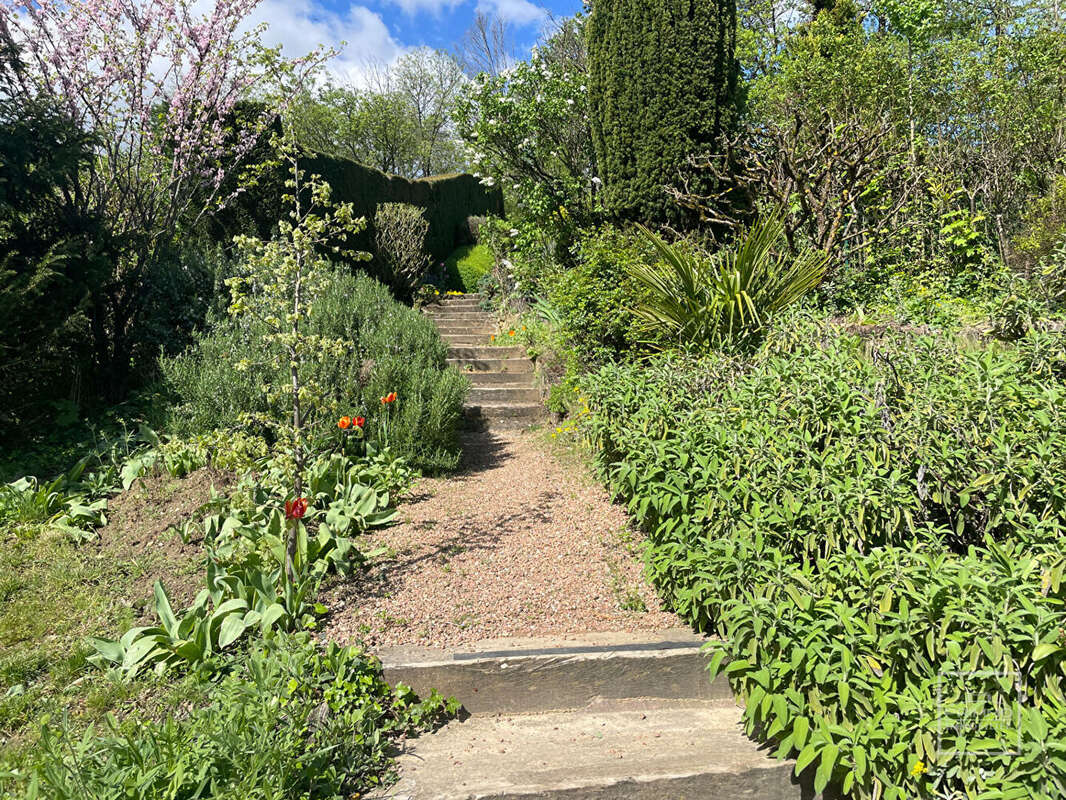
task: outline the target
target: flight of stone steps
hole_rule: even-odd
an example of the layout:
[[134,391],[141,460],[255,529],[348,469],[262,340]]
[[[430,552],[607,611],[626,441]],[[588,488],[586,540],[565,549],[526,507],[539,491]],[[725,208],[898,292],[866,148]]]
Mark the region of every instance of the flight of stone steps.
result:
[[[499,334],[494,315],[480,308],[481,295],[448,296],[438,304],[427,306],[423,311],[434,322],[450,349],[448,361],[469,377],[472,384],[465,409],[468,420],[488,425],[494,428],[523,427],[541,420],[546,412],[534,378],[533,365],[522,346],[499,345],[500,341],[509,337]],[[490,340],[496,334],[496,343]]]
[[468,715],[408,743],[399,758],[399,783],[371,795],[398,800],[511,800],[541,798],[561,800],[811,800],[810,784],[793,779],[794,761],[778,761],[744,734],[739,711],[725,677],[709,681],[703,641],[685,629],[638,633],[595,633],[534,639],[489,640],[454,651],[420,647],[390,647],[379,652],[388,682],[404,682],[422,696],[434,688],[461,701]]

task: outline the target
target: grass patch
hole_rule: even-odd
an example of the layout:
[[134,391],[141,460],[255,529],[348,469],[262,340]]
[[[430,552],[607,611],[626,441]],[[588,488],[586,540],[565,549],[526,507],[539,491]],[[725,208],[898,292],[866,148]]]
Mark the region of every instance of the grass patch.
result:
[[87,669],[86,657],[92,652],[87,640],[89,636],[117,635],[136,623],[144,597],[139,593],[146,575],[180,568],[181,564],[162,552],[122,553],[112,546],[77,545],[43,525],[32,528],[22,526],[15,537],[5,528],[0,546],[0,643],[0,760],[16,759],[37,740],[37,718],[67,712],[75,719],[87,722],[140,697],[154,682],[115,683],[102,672]]
[[163,473],[146,477],[109,501],[107,522],[90,542],[79,544],[46,522],[30,523],[10,519],[0,525],[0,760],[16,760],[37,741],[41,715],[68,714],[75,725],[90,723],[121,705],[137,708],[150,701],[150,695],[171,692],[171,685],[148,679],[123,684],[88,666],[89,636],[117,636],[133,625],[148,624],[148,604],[154,581],[161,578],[184,602],[203,585],[204,551],[199,543],[183,543],[172,527],[190,516],[209,499],[212,487],[226,488],[230,475],[202,468],[181,479]]
[[467,292],[476,292],[480,279],[491,271],[493,264],[493,256],[488,246],[480,245],[463,245],[456,249],[444,262],[448,290]]

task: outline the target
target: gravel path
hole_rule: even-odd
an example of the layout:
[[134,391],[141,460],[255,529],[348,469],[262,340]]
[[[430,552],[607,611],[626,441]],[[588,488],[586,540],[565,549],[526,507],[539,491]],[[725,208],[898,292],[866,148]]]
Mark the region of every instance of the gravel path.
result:
[[639,535],[630,530],[624,509],[611,504],[604,490],[590,480],[582,467],[561,464],[535,434],[514,432],[470,433],[462,471],[446,479],[421,479],[400,508],[405,522],[375,534],[372,541],[391,549],[365,572],[330,590],[326,605],[335,611],[323,635],[341,643],[444,645],[468,644],[485,638],[588,632],[662,629],[679,625],[677,617],[662,611],[654,592],[642,578],[639,557]]

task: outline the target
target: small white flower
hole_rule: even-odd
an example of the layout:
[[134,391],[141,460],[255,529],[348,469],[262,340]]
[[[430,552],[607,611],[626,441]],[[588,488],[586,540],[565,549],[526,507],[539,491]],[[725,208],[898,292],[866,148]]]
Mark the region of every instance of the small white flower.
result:
[[490,187],[495,185],[495,180],[490,176],[486,176],[479,181],[480,184],[486,186]]
[[593,184],[598,186],[602,184],[602,180],[598,177],[595,176],[590,179]]
[[509,231],[509,236],[513,238],[518,236],[519,235],[519,231],[517,229],[513,228]]

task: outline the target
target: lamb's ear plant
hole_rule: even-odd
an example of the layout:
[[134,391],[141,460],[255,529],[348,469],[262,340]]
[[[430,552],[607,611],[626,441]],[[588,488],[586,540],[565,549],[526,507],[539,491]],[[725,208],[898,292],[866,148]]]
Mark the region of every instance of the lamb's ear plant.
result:
[[[291,206],[287,219],[280,220],[276,234],[268,241],[248,236],[234,237],[241,256],[238,275],[228,280],[232,301],[228,312],[237,319],[255,320],[264,331],[268,356],[288,362],[288,384],[263,386],[271,407],[284,409],[283,422],[269,414],[250,422],[274,428],[280,450],[291,459],[292,495],[299,500],[304,494],[303,478],[308,456],[310,438],[306,423],[312,408],[324,403],[327,392],[308,377],[303,365],[320,360],[346,358],[353,348],[350,340],[318,336],[307,332],[311,311],[334,273],[330,259],[367,260],[370,255],[344,248],[346,240],[364,228],[366,220],[354,217],[351,203],[332,204],[330,185],[316,175],[307,176],[300,167],[297,148],[290,138],[274,142],[289,173],[283,201]],[[285,574],[290,583],[297,580],[295,566],[296,526],[291,526],[287,536]],[[258,365],[239,357],[235,369],[252,370]]]

